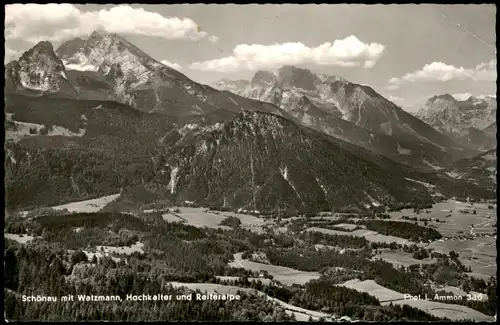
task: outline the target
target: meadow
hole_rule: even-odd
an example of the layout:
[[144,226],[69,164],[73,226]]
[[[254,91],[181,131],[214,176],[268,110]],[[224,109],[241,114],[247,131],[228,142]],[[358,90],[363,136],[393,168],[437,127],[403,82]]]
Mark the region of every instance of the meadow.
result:
[[359,279],[355,279],[346,282],[342,285],[356,290],[361,292],[365,292],[376,297],[380,301],[382,305],[396,304],[401,305],[407,305],[419,309],[437,317],[446,317],[453,321],[458,321],[467,319],[471,319],[477,321],[493,321],[493,317],[484,314],[480,312],[464,306],[453,304],[445,304],[447,303],[431,300],[435,297],[428,297],[429,300],[425,300],[423,296],[417,300],[404,298],[404,294],[386,288],[371,280],[360,281]]
[[86,213],[97,212],[101,210],[104,206],[118,198],[120,195],[119,193],[94,199],[82,201],[73,202],[61,205],[50,207],[51,209],[58,210],[62,210],[66,209],[70,212],[77,212]]
[[408,267],[415,264],[430,264],[435,262],[435,260],[428,258],[420,260],[413,258],[412,254],[401,251],[382,249],[379,254],[373,258],[380,258],[385,261],[391,263],[396,269],[400,266]]
[[321,232],[326,234],[345,235],[360,237],[364,237],[367,240],[371,242],[383,242],[388,243],[395,242],[398,244],[402,244],[410,245],[415,244],[410,241],[403,238],[392,236],[382,235],[374,231],[370,231],[365,229],[360,229],[352,231],[347,232],[341,231],[328,229],[316,227],[310,227],[304,231],[314,231]]
[[230,266],[238,268],[242,268],[247,269],[253,271],[259,271],[263,270],[267,272],[274,277],[274,279],[286,285],[299,284],[304,284],[311,280],[320,278],[320,274],[317,272],[309,272],[299,271],[291,268],[273,265],[254,262],[244,259],[242,259],[242,253],[234,254],[234,261],[230,262]]

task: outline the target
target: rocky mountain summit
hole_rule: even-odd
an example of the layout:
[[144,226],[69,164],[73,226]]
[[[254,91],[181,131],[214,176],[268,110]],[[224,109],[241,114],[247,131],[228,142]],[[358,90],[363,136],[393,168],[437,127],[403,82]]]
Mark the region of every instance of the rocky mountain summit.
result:
[[221,90],[226,90],[242,96],[271,103],[280,107],[303,124],[332,136],[407,163],[426,164],[424,161],[438,164],[449,159],[453,156],[463,154],[458,145],[449,138],[405,111],[379,94],[369,86],[352,83],[339,76],[330,76],[291,66],[284,66],[275,72],[265,71],[257,71],[251,81],[240,80],[232,81],[225,79],[216,83],[215,87]]
[[480,97],[472,96],[465,100],[460,101],[448,94],[431,97],[420,110],[415,115],[441,132],[448,135],[461,144],[468,147],[481,150],[488,150],[496,147],[496,115],[497,105],[496,98],[485,96]]

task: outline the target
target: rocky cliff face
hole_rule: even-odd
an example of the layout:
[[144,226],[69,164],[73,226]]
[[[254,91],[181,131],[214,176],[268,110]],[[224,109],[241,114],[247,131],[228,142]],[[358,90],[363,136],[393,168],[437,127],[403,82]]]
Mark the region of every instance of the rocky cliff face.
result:
[[25,52],[19,59],[8,64],[5,71],[5,76],[7,91],[30,91],[36,93],[52,93],[63,92],[70,95],[75,94],[75,90],[67,79],[66,70],[60,58],[55,54],[51,43],[47,42],[40,42],[31,49]]
[[300,126],[276,115],[257,112],[246,112],[236,115],[232,120],[222,123],[202,123],[198,121],[187,122],[179,131],[177,144],[165,154],[172,176],[171,185],[172,192],[181,199],[218,206],[227,205],[237,209],[267,211],[280,208],[301,211],[327,210],[334,206],[349,206],[361,208],[399,202],[406,196],[424,201],[429,198],[425,190],[413,188],[414,183],[404,179],[415,172],[381,156],[375,156],[367,151]]
[[464,145],[475,149],[484,150],[490,149],[496,147],[496,130],[496,116],[497,104],[495,98],[487,96],[481,98],[473,96],[463,101],[456,100],[453,96],[446,94],[432,97],[428,100],[423,108],[418,111],[416,115],[424,121],[438,130],[454,138],[458,142]]
[[[114,100],[130,105],[142,111],[149,112],[156,112],[174,116],[186,116],[196,114],[204,114],[222,108],[234,112],[239,112],[243,110],[259,110],[283,115],[277,107],[253,101],[231,94],[220,92],[208,86],[202,85],[191,80],[181,73],[155,60],[134,45],[118,35],[95,32],[86,40],[73,40],[63,43],[56,51],[71,74],[70,78],[82,92],[89,92],[90,100],[98,96],[109,96]],[[94,87],[89,90],[89,84],[98,85],[102,88],[110,88],[97,91]]]
[[242,96],[271,103],[280,107],[303,124],[330,135],[376,152],[385,154],[404,162],[414,164],[439,163],[453,156],[462,154],[458,145],[449,138],[400,108],[377,93],[370,87],[352,83],[339,76],[329,76],[290,66],[284,66],[275,72],[258,71],[250,82],[222,80],[215,85],[216,88],[229,91]]

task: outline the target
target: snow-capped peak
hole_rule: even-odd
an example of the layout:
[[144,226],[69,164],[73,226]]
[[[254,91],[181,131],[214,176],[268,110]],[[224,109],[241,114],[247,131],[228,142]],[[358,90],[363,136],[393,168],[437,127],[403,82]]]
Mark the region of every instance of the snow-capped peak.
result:
[[118,68],[123,75],[133,79],[135,85],[141,84],[147,82],[153,71],[157,62],[133,45],[121,37],[115,34],[110,34],[94,31],[87,40],[83,41],[78,39],[69,41],[64,43],[58,48],[57,52],[61,57],[65,65],[69,70],[92,71],[108,73],[112,67]]

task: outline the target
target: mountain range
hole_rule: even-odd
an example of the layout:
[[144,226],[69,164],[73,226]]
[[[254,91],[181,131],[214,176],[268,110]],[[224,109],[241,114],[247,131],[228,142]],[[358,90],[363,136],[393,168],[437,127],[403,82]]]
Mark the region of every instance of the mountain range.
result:
[[431,97],[420,110],[415,115],[439,131],[453,139],[458,143],[466,147],[479,150],[488,150],[496,147],[496,117],[497,105],[496,98],[486,96],[482,98],[471,96],[466,100],[461,101],[448,94]]
[[240,80],[232,81],[225,79],[218,82],[213,86],[221,90],[226,90],[242,96],[275,104],[294,117],[303,124],[327,134],[392,158],[401,162],[413,165],[424,166],[446,164],[457,158],[461,158],[471,153],[450,138],[399,107],[379,94],[369,86],[352,83],[339,76],[329,76],[290,66],[284,66],[275,72],[265,71],[258,71],[251,81]]
[[20,59],[7,65],[5,77],[8,90],[36,95],[49,94],[53,97],[65,97],[94,100],[114,100],[131,106],[142,111],[163,113],[173,116],[185,116],[195,114],[203,114],[224,107],[227,111],[239,112],[243,110],[258,110],[280,114],[284,114],[274,106],[233,95],[222,93],[210,87],[194,82],[181,73],[155,60],[119,35],[93,32],[87,40],[77,39],[64,42],[54,51],[50,42],[41,42],[22,55]]
[[[76,39],[63,43],[55,51],[49,42],[41,42],[5,67],[6,150],[6,199],[9,210],[29,206],[51,205],[139,188],[151,199],[169,200],[175,203],[190,201],[204,205],[224,206],[228,208],[267,211],[284,208],[294,211],[316,211],[342,207],[361,209],[379,205],[396,206],[429,204],[434,200],[428,188],[414,180],[434,180],[445,195],[454,195],[454,183],[467,187],[467,192],[482,196],[495,194],[484,190],[481,185],[454,178],[428,167],[451,162],[454,156],[468,151],[448,137],[419,119],[405,112],[367,86],[353,84],[339,77],[329,77],[293,67],[283,67],[278,74],[259,72],[251,83],[241,82],[245,92],[233,89],[218,90],[191,80],[181,73],[160,63],[118,35],[94,32],[87,40]],[[249,86],[257,94],[246,97]],[[416,167],[427,165],[425,170]]]

